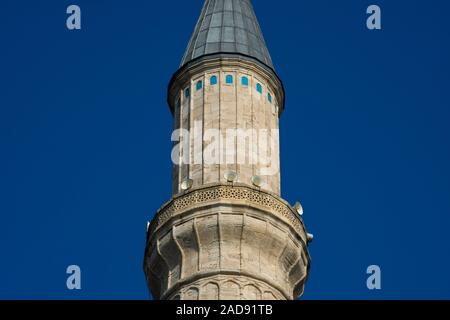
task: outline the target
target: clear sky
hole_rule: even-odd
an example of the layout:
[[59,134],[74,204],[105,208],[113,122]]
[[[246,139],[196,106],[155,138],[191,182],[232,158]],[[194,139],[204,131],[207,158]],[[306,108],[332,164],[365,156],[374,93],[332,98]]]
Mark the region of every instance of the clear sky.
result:
[[[201,9],[202,1],[101,0],[47,1],[1,0],[0,9],[0,298],[105,299],[149,299],[142,269],[146,224],[157,209],[171,197],[171,115],[165,100],[168,81],[177,69]],[[448,22],[450,3],[444,0],[427,1],[257,0],[254,5],[277,71],[287,89],[286,110],[281,121],[282,196],[291,203],[300,200],[305,208],[304,221],[315,239],[310,248],[312,268],[304,299],[345,299],[450,298],[450,26]],[[382,31],[369,31],[366,27],[366,7],[376,3],[382,8]],[[366,288],[366,268],[374,263],[382,269],[382,291],[373,292]],[[82,12],[82,31],[69,31],[66,27],[66,7],[78,3]],[[82,271],[82,291],[69,291],[66,287],[66,266],[78,264]]]

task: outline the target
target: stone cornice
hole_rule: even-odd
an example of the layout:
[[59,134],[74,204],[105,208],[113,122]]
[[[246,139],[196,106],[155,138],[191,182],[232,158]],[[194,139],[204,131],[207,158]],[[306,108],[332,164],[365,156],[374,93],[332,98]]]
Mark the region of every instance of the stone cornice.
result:
[[[173,295],[195,286],[196,281],[217,275],[222,275],[231,277],[246,276],[253,282],[263,281],[275,290],[268,290],[281,299],[275,292],[280,292],[285,299],[292,299],[301,294],[309,273],[311,262],[308,249],[306,229],[300,216],[287,202],[275,194],[243,184],[209,184],[178,194],[158,210],[149,227],[147,234],[146,256],[144,266],[148,281],[153,293],[161,299],[167,299]],[[256,268],[261,271],[255,273]]]

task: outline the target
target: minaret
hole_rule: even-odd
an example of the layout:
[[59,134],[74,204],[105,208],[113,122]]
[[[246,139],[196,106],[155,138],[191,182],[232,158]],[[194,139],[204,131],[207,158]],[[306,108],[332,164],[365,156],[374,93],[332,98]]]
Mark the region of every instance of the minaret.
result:
[[280,197],[279,119],[284,109],[284,88],[274,68],[250,0],[206,0],[179,69],[173,76],[168,87],[168,103],[174,119],[173,180],[173,198],[158,210],[148,229],[144,268],[148,284],[155,299],[174,300],[292,300],[302,295],[311,262],[307,248],[309,239],[298,211]]

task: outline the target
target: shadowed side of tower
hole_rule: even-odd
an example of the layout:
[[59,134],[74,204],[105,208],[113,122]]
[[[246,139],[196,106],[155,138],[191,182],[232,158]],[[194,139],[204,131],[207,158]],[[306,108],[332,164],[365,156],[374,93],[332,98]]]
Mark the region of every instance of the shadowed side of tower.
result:
[[295,210],[280,197],[279,142],[279,117],[284,109],[284,88],[273,68],[272,61],[250,0],[206,0],[179,69],[173,76],[168,89],[168,102],[174,118],[174,129],[178,134],[173,153],[172,199],[159,209],[148,230],[144,267],[148,283],[155,298],[191,300],[200,299],[231,300],[294,299],[301,295],[309,270],[310,260],[307,248],[307,234],[302,220]]

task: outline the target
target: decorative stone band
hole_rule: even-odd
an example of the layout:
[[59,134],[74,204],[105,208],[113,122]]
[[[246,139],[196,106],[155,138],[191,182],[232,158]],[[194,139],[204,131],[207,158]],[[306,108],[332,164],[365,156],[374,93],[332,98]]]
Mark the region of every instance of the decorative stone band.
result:
[[148,237],[152,235],[165,223],[172,218],[186,211],[199,204],[205,204],[209,202],[214,202],[230,200],[239,201],[250,202],[251,204],[267,208],[273,214],[290,225],[299,235],[306,235],[306,229],[300,217],[288,203],[274,194],[264,191],[257,190],[244,185],[224,185],[216,184],[214,185],[204,186],[176,196],[162,207],[158,211],[149,228]]
[[167,300],[247,300],[284,300],[288,299],[282,293],[266,283],[262,281],[257,280],[252,277],[233,275],[216,275],[208,277],[202,278],[189,284],[177,289],[175,293],[169,296]]

